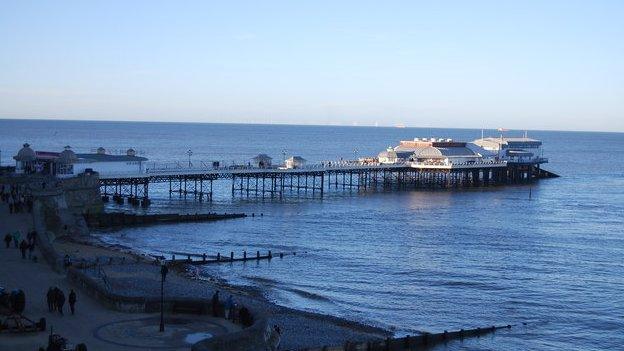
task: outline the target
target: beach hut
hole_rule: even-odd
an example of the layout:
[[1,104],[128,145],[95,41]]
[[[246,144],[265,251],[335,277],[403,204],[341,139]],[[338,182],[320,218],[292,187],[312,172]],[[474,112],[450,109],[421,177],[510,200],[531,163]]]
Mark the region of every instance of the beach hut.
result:
[[307,161],[306,160],[299,156],[293,156],[285,160],[285,167],[289,169],[291,169],[300,168],[304,166]]

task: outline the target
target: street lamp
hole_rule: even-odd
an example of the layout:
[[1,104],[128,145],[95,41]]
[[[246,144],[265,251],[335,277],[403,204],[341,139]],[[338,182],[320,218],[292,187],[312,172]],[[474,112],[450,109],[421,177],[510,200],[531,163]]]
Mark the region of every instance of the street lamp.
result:
[[168,272],[168,267],[167,267],[165,262],[163,261],[160,272],[161,274],[161,293],[160,314],[160,326],[159,330],[160,332],[164,332],[164,282],[166,278],[166,276]]
[[286,155],[287,151],[288,150],[284,149],[282,151],[283,157],[283,161],[285,165],[286,162]]
[[357,157],[358,150],[356,149],[354,149],[354,155],[356,163],[357,163],[358,158]]
[[189,159],[188,164],[189,164],[189,168],[193,167],[192,166],[191,159],[192,154],[193,154],[192,150],[189,149],[186,153],[188,155]]

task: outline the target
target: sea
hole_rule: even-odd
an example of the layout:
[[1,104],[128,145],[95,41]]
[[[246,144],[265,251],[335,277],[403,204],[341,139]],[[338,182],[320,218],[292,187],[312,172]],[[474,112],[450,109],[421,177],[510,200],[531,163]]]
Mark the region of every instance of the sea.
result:
[[[201,274],[219,277],[232,284],[257,288],[277,304],[341,317],[392,330],[397,336],[496,325],[513,325],[511,329],[438,347],[445,350],[624,350],[624,133],[527,131],[529,137],[543,140],[543,156],[550,160],[543,168],[562,176],[529,184],[461,190],[331,190],[322,198],[303,193],[289,195],[283,198],[231,196],[230,180],[216,181],[214,202],[200,203],[191,198],[170,197],[165,185],[150,189],[153,200],[148,212],[245,212],[256,216],[226,221],[139,227],[96,233],[101,240],[149,253],[220,253],[297,252],[297,255],[261,262],[215,265],[202,268]],[[26,141],[36,150],[61,151],[67,144],[77,152],[90,152],[101,146],[112,152],[122,152],[131,147],[154,164],[198,164],[219,161],[225,164],[247,164],[256,154],[268,153],[276,164],[293,154],[314,162],[372,156],[400,141],[421,137],[437,137],[468,141],[481,137],[482,129],[456,129],[275,125],[105,122],[26,120],[0,120],[0,146],[2,165],[13,164],[12,157]],[[109,210],[133,211],[131,207],[109,204]],[[526,131],[507,131],[505,136],[522,136]],[[496,130],[483,130],[485,136],[500,136]]]

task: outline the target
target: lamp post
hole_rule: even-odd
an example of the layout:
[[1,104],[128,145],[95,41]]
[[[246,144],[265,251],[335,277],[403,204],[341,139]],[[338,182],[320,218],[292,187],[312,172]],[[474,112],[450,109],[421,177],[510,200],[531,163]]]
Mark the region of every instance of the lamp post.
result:
[[192,153],[193,155],[192,149],[191,151],[190,149],[186,152],[189,158],[188,162],[189,166],[190,169],[192,166],[191,159]]
[[165,262],[162,263],[160,272],[161,274],[161,293],[160,314],[160,323],[159,332],[164,332],[164,283],[166,276],[168,272],[168,268],[165,263]]

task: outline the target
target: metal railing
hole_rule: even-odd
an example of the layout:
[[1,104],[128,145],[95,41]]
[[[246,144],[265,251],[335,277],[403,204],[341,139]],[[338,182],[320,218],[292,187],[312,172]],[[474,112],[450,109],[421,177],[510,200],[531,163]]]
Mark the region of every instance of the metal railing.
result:
[[415,165],[432,166],[464,166],[495,165],[504,165],[508,162],[504,161],[497,161],[491,160],[493,161],[482,161],[476,162],[478,161],[456,162],[434,162],[430,161],[424,162],[409,162],[407,163]]
[[190,172],[213,171],[257,170],[259,171],[282,170],[286,169],[309,170],[336,168],[371,167],[386,167],[391,165],[378,162],[347,160],[339,161],[324,161],[317,163],[301,165],[291,168],[287,168],[283,165],[274,165],[266,167],[257,167],[252,165],[231,163],[230,165],[224,165],[225,163],[219,162],[219,166],[215,166],[212,162],[207,163],[202,161],[200,167],[185,167],[182,163],[178,162],[165,163],[159,164],[155,163],[147,164],[149,167],[145,167],[145,173],[150,174],[156,174],[166,172]]

